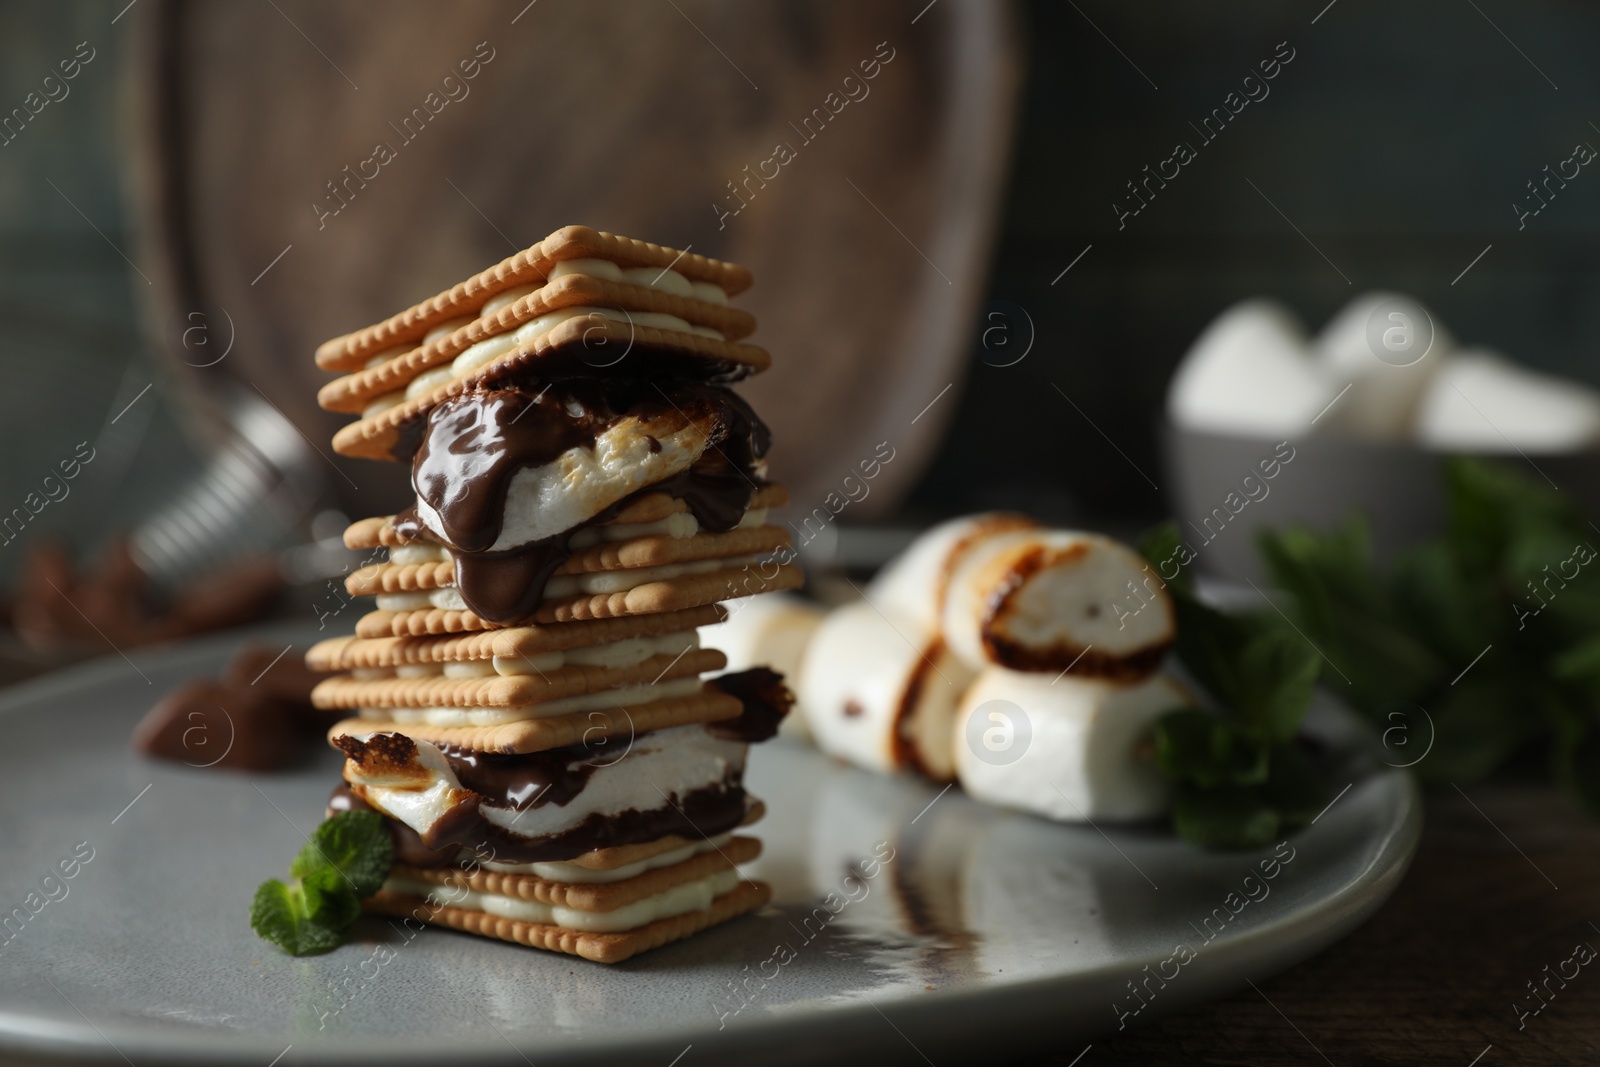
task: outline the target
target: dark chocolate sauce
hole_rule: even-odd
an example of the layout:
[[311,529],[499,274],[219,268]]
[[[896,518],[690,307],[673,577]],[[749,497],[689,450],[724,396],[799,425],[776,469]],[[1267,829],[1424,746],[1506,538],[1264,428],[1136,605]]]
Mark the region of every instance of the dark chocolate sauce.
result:
[[733,696],[742,702],[744,710],[738,718],[706,725],[707,732],[722,739],[755,744],[775,736],[782,721],[794,705],[794,696],[787,687],[781,674],[769,668],[758,667],[739,672],[727,673],[708,680],[707,685]]
[[[456,586],[468,607],[481,618],[504,625],[524,621],[536,612],[549,580],[570,555],[569,542],[576,530],[610,518],[640,496],[661,491],[682,499],[706,531],[729,531],[741,521],[758,483],[754,468],[770,446],[770,431],[742,398],[724,388],[696,383],[670,383],[671,393],[652,383],[614,377],[551,382],[537,391],[520,384],[469,392],[442,402],[430,413],[427,431],[413,458],[413,484],[419,499],[437,515],[443,538],[424,527],[414,506],[395,518],[394,527],[406,537],[443,543],[455,561]],[[704,455],[690,468],[629,496],[596,516],[560,534],[505,551],[489,551],[499,537],[511,479],[520,468],[547,464],[571,448],[593,446],[596,437],[625,416],[664,416],[671,407],[691,418],[714,413],[717,424]]]
[[651,842],[665,836],[678,836],[694,841],[731,831],[745,819],[748,798],[739,784],[724,784],[705,787],[674,797],[672,804],[648,810],[633,809],[609,815],[592,814],[574,827],[559,834],[531,839],[484,820],[455,839],[463,846],[472,848],[497,862],[521,863],[569,860],[595,849]]
[[438,744],[439,748],[464,787],[485,797],[493,805],[519,811],[551,804],[564,806],[580,794],[599,765],[599,750],[582,745],[533,753],[509,755],[471,750],[450,744]]

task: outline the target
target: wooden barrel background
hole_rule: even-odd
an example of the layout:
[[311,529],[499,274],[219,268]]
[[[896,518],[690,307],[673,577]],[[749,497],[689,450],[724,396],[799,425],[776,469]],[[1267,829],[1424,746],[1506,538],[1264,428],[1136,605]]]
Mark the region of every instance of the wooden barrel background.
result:
[[[776,432],[773,472],[792,487],[796,509],[809,512],[885,442],[894,452],[851,517],[880,515],[912,486],[956,404],[1003,194],[1019,77],[1012,9],[983,0],[863,4],[831,0],[755,4],[701,0],[431,4],[279,1],[252,5],[165,1],[141,20],[132,77],[134,194],[143,263],[155,264],[151,329],[185,389],[206,399],[222,374],[247,382],[288,415],[323,452],[342,418],[315,408],[314,392],[326,379],[310,359],[317,342],[377,320],[574,221],[748,264],[758,284],[742,301],[761,321],[755,340],[774,353],[775,369],[741,387]],[[404,498],[404,471],[395,466],[331,459],[330,482],[351,515],[392,509]],[[233,343],[227,358],[208,367],[185,346],[185,332],[201,321]]]

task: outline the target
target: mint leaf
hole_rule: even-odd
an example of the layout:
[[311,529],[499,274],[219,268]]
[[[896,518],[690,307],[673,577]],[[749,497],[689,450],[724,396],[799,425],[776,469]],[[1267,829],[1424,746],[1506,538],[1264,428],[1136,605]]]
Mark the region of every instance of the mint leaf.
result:
[[1241,674],[1249,680],[1249,689],[1242,697],[1237,713],[1244,722],[1267,737],[1285,742],[1294,736],[1309,704],[1322,666],[1321,656],[1305,640],[1290,632],[1273,629],[1262,631],[1248,638],[1239,654]]
[[343,875],[330,868],[323,868],[312,872],[300,881],[300,886],[309,923],[341,934],[351,926],[359,915],[361,898],[352,892]]
[[1271,754],[1269,774],[1261,789],[1262,798],[1277,814],[1283,829],[1299,829],[1318,816],[1327,802],[1329,791],[1322,774],[1301,746],[1294,744],[1275,745]]
[[1479,678],[1448,687],[1428,710],[1434,729],[1433,746],[1428,756],[1414,767],[1422,780],[1436,784],[1477,782],[1488,775],[1546,727],[1535,708],[1540,701],[1539,681],[1504,682],[1490,669]]
[[1355,519],[1336,531],[1320,534],[1300,529],[1261,532],[1257,542],[1275,586],[1290,594],[1285,607],[1308,640],[1315,643],[1338,669],[1328,673],[1327,684],[1343,693],[1360,710],[1370,713],[1396,698],[1420,702],[1444,666],[1436,652],[1416,636],[1416,628],[1399,613],[1393,595],[1374,569],[1365,524]]
[[328,870],[348,881],[347,887],[359,898],[370,896],[381,887],[392,863],[392,841],[380,815],[372,811],[341,811],[319,825],[291,864],[290,875],[304,880],[315,872]]
[[1270,843],[1279,836],[1280,817],[1255,787],[1235,786],[1207,789],[1182,784],[1176,791],[1173,807],[1173,826],[1178,835],[1189,843],[1212,848],[1252,848]]
[[1186,549],[1182,549],[1182,536],[1176,523],[1169,521],[1146,532],[1139,542],[1140,553],[1170,589],[1185,593],[1192,593],[1192,579],[1189,571],[1184,569],[1188,554]]
[[251,926],[258,935],[296,956],[326,952],[341,944],[360,913],[361,900],[379,890],[392,862],[392,841],[380,815],[371,811],[341,811],[319,825],[291,863],[291,884],[272,879],[259,886],[251,907]]
[[[291,885],[272,879],[259,886],[251,907],[251,926],[257,934],[295,956],[314,954],[328,951],[342,943],[348,923],[336,926],[320,922],[313,914],[313,907],[327,916],[343,913],[339,906],[329,901],[325,888],[315,888],[310,892],[316,903],[310,903],[300,883]],[[351,905],[358,909],[359,904],[350,896]],[[324,872],[337,879],[337,873]]]
[[[1339,668],[1323,679],[1385,729],[1384,713],[1397,701],[1426,708],[1435,726],[1429,751],[1414,767],[1424,781],[1467,783],[1481,779],[1533,745],[1547,749],[1555,777],[1600,814],[1600,745],[1591,735],[1600,727],[1600,558],[1600,535],[1573,500],[1505,463],[1456,457],[1443,464],[1450,512],[1445,535],[1409,551],[1386,570],[1375,565],[1364,525],[1355,520],[1334,531],[1283,530],[1264,534],[1259,543],[1274,582],[1289,595],[1279,601],[1298,627]],[[1420,756],[1424,736],[1412,731]]]
[[1187,594],[1169,587],[1176,614],[1176,650],[1184,665],[1205,690],[1246,729],[1264,738],[1286,740],[1294,735],[1312,696],[1323,663],[1316,649],[1274,617],[1225,614],[1207,606]]
[[1167,777],[1205,787],[1259,784],[1267,780],[1269,749],[1266,744],[1242,732],[1221,716],[1194,709],[1183,709],[1168,714],[1157,722],[1155,730],[1157,765]]

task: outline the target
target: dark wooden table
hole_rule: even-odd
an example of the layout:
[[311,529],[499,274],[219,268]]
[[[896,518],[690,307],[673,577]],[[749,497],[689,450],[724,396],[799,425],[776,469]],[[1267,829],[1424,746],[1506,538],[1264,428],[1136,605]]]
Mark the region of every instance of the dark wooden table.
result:
[[[1328,1063],[1340,1067],[1420,1064],[1489,1067],[1600,1063],[1600,959],[1564,983],[1555,975],[1581,942],[1600,948],[1600,906],[1595,887],[1600,868],[1600,825],[1549,786],[1490,783],[1461,792],[1449,787],[1429,793],[1426,828],[1413,867],[1391,900],[1366,925],[1332,948],[1258,987],[1095,1044],[1086,1053],[1079,1042],[1038,1064],[1086,1067],[1107,1064],[1302,1065]],[[1538,985],[1549,1006],[1519,1023],[1516,1006],[1537,1007],[1529,982]]]

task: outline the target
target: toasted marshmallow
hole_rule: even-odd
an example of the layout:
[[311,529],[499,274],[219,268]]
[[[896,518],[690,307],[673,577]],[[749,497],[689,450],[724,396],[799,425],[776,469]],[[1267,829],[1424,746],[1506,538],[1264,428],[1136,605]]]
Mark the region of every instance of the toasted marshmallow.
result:
[[[1131,687],[1069,674],[1057,677],[989,668],[965,692],[957,717],[955,760],[962,789],[976,799],[1068,822],[1143,819],[1166,811],[1169,786],[1154,763],[1153,723],[1167,712],[1193,704],[1188,694],[1168,677],[1159,674]],[[984,758],[1015,745],[1025,745],[1020,756],[1009,760]],[[996,743],[986,750],[992,730]]]
[[392,733],[336,736],[333,741],[347,756],[345,777],[353,792],[372,806],[416,830],[427,842],[434,826],[462,804],[471,803],[482,818],[515,836],[535,840],[571,831],[590,818],[605,819],[634,810],[645,812],[668,808],[693,791],[739,782],[749,745],[716,734],[714,724],[671,727],[613,740],[607,747],[575,751],[569,764],[589,766],[581,792],[563,802],[512,807],[464,789],[448,762],[434,745]]
[[799,702],[815,744],[825,752],[863,767],[887,773],[919,771],[941,782],[953,778],[954,765],[950,749],[952,723],[960,695],[974,673],[953,657],[937,637],[929,637],[907,620],[892,620],[868,600],[834,610],[820,624],[807,649],[800,673]]
[[[1349,383],[1349,390],[1316,421],[1316,432],[1342,432],[1378,440],[1400,440],[1409,438],[1416,411],[1429,384],[1456,346],[1455,340],[1426,308],[1396,292],[1374,291],[1353,299],[1319,333],[1313,345],[1313,357],[1337,393]],[[1414,351],[1388,350],[1381,355],[1373,348],[1392,332],[1397,347],[1430,339],[1426,348]],[[1388,310],[1375,326],[1371,320],[1382,312],[1385,304],[1410,305]]]
[[1600,393],[1581,384],[1521,368],[1489,350],[1463,350],[1431,383],[1421,405],[1417,421],[1418,437],[1424,445],[1438,450],[1477,452],[1561,452],[1590,448],[1600,444]]
[[1276,301],[1251,299],[1232,306],[1209,325],[1186,354],[1173,377],[1167,397],[1168,416],[1178,427],[1244,436],[1276,436],[1304,433],[1345,383],[1334,386],[1309,355],[1304,327],[1291,310]]
[[[547,464],[519,469],[510,479],[499,536],[490,550],[504,551],[556,535],[585,522],[632,493],[688,469],[703,454],[716,420],[712,417],[665,426],[663,420],[626,416],[597,435],[592,446],[575,446]],[[420,521],[438,538],[449,541],[435,508],[419,497],[415,505]]]
[[[719,649],[728,657],[727,670],[736,672],[759,666],[768,666],[791,680],[799,680],[804,651],[826,613],[821,607],[800,597],[778,593],[741,598],[727,602],[728,616],[727,621],[702,628],[700,632],[704,647]],[[780,728],[780,734],[806,739],[809,735],[803,713],[785,715]]]
[[344,775],[354,794],[379,811],[412,827],[425,837],[432,828],[451,813],[476,802],[476,794],[464,789],[440,751],[428,742],[414,740],[402,734],[377,732],[365,735],[342,735],[333,742],[347,755]]
[[1176,634],[1173,607],[1160,580],[1134,551],[1102,535],[1064,531],[1020,531],[992,536],[967,551],[953,574],[944,606],[942,633],[951,650],[974,670],[993,664],[1016,669],[1056,673],[1071,667],[1079,675],[1135,680],[1153,672]]
[[927,530],[879,572],[867,589],[867,597],[888,613],[909,619],[929,633],[936,632],[941,624],[943,607],[950,578],[965,555],[980,542],[1001,533],[1037,528],[1038,523],[1024,516],[1006,513],[984,513],[948,520]]

